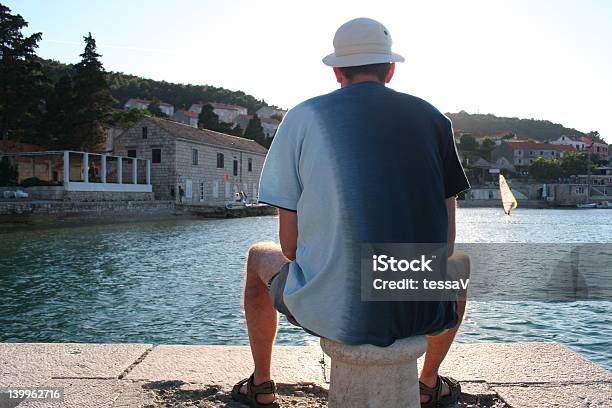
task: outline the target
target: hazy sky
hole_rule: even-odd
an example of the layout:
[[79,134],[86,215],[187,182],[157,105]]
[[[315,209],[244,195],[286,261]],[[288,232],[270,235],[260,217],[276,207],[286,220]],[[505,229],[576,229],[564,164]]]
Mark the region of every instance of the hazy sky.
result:
[[233,1],[147,0],[64,1],[2,0],[31,23],[28,32],[43,31],[38,55],[64,62],[76,62],[83,47],[82,36],[91,31],[98,44],[106,69],[174,82],[213,85],[246,92],[273,104],[290,107],[309,97],[332,90],[336,87],[332,71],[321,63],[321,58],[332,50],[332,39],[337,26],[352,18],[366,16],[382,21],[392,33],[395,51],[406,57],[406,62],[398,65],[392,87],[427,99],[444,112],[465,111],[550,120],[584,131],[597,130],[612,143],[612,1],[405,1],[389,2],[380,0],[358,1]]

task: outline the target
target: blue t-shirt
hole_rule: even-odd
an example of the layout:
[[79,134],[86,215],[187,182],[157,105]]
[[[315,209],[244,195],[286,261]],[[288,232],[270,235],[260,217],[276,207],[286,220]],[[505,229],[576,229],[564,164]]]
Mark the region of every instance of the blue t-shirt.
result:
[[361,300],[360,252],[362,243],[372,242],[419,243],[447,243],[447,214],[445,200],[470,188],[456,151],[450,120],[428,103],[416,97],[397,92],[377,82],[363,82],[344,87],[328,94],[310,99],[290,110],[282,121],[266,158],[260,184],[260,202],[297,212],[298,234],[296,260],[291,263],[284,293],[284,303],[302,326],[332,340],[348,344],[370,344],[386,346],[401,338],[430,333],[454,326],[457,320],[454,302],[366,302]]

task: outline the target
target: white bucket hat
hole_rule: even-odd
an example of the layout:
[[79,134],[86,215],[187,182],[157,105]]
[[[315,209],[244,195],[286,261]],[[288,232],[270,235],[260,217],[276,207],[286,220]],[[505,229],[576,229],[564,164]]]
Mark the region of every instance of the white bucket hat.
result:
[[405,58],[391,51],[392,41],[389,31],[379,22],[375,20],[367,18],[358,18],[349,21],[340,26],[336,32],[333,41],[334,49],[334,53],[328,55],[322,60],[324,64],[334,67],[347,67],[383,63],[400,62],[404,62]]

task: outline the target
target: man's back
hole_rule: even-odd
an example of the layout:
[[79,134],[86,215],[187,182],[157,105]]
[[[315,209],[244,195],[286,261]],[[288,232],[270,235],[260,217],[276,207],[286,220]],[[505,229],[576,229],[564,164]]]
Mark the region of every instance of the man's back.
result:
[[266,161],[260,190],[260,201],[298,212],[298,242],[296,259],[290,266],[284,293],[285,304],[301,325],[323,336],[345,343],[387,345],[399,338],[438,331],[456,325],[455,303],[421,302],[361,302],[360,252],[362,243],[382,242],[413,243],[444,243],[447,239],[447,217],[445,201],[468,187],[456,154],[450,121],[429,104],[415,97],[394,91],[377,82],[359,82],[302,103],[289,112],[278,131]]

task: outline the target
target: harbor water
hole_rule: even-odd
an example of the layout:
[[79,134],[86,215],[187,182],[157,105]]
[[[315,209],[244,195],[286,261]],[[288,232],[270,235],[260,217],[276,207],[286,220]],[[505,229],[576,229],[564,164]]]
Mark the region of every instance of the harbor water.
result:
[[[0,342],[132,342],[172,344],[248,344],[241,302],[246,252],[250,244],[263,240],[277,240],[277,218],[272,216],[237,219],[193,219],[70,227],[0,227]],[[510,301],[483,301],[476,299],[469,304],[465,321],[458,337],[459,342],[555,341],[566,345],[607,368],[612,369],[612,300],[540,301],[515,299]],[[554,210],[518,209],[508,218],[501,209],[467,208],[458,210],[458,242],[483,243],[612,243],[612,210]],[[318,341],[282,319],[277,344],[298,346]]]

